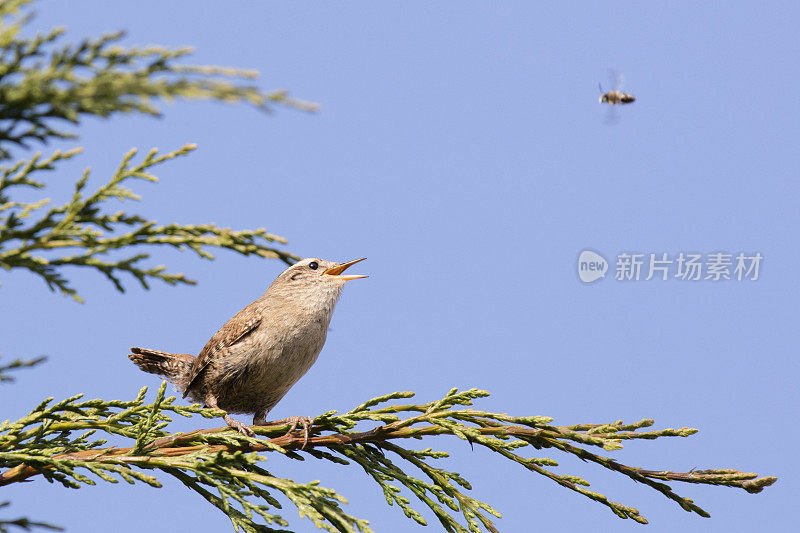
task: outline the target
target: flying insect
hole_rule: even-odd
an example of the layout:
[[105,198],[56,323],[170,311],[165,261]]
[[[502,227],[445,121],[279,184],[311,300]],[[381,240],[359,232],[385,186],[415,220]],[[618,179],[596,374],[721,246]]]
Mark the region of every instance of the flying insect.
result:
[[603,90],[602,85],[598,83],[601,95],[599,99],[599,103],[608,103],[609,105],[626,104],[630,104],[636,100],[636,96],[621,91],[622,86],[625,78],[618,72],[612,69],[609,69],[609,78],[611,83],[614,88],[613,90],[606,92]]
[[624,104],[628,104],[633,102],[637,99],[634,95],[616,90],[614,90],[604,93],[601,84],[600,87],[601,95],[599,99],[600,103],[608,103],[609,105]]

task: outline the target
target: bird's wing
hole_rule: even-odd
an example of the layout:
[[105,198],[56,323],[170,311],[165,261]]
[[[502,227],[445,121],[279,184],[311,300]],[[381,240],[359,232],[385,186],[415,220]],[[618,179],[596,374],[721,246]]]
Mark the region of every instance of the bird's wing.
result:
[[195,360],[190,372],[188,384],[182,395],[185,399],[197,378],[213,359],[218,356],[221,351],[231,347],[247,338],[262,322],[262,315],[259,311],[259,300],[244,308],[221,327],[207,343]]

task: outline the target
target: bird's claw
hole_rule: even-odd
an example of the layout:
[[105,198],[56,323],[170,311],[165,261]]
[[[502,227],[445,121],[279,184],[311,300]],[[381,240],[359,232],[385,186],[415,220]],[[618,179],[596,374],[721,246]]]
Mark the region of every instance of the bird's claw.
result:
[[224,415],[224,419],[228,426],[237,430],[241,434],[246,436],[255,437],[255,433],[250,427],[243,423],[234,419],[228,415]]
[[287,418],[273,421],[266,421],[265,417],[262,415],[254,418],[254,425],[259,426],[280,426],[288,424],[290,427],[284,436],[291,436],[292,432],[296,431],[299,424],[303,429],[303,443],[300,449],[304,449],[307,445],[309,440],[309,435],[310,429],[313,424],[313,419],[310,417],[292,416]]
[[303,450],[308,443],[309,437],[309,429],[313,423],[313,419],[309,417],[292,416],[284,420],[285,422],[291,424],[291,428],[287,431],[287,435],[291,434],[292,432],[296,430],[298,425],[302,425],[303,429],[303,444],[300,449]]

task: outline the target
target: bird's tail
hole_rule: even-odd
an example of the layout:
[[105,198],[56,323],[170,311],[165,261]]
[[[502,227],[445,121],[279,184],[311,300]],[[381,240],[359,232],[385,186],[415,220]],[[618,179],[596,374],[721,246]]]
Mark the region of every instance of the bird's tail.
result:
[[182,392],[188,384],[188,379],[195,357],[189,354],[176,354],[156,350],[133,347],[127,357],[143,371],[149,373],[158,375],[163,377],[170,381]]

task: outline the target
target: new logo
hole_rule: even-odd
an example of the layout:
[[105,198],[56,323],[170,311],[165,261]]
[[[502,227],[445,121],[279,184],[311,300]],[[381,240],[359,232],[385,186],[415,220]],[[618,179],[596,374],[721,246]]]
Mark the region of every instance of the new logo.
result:
[[585,250],[580,253],[578,260],[578,275],[581,281],[585,283],[590,283],[605,277],[605,274],[608,269],[608,262],[599,254],[590,250]]

